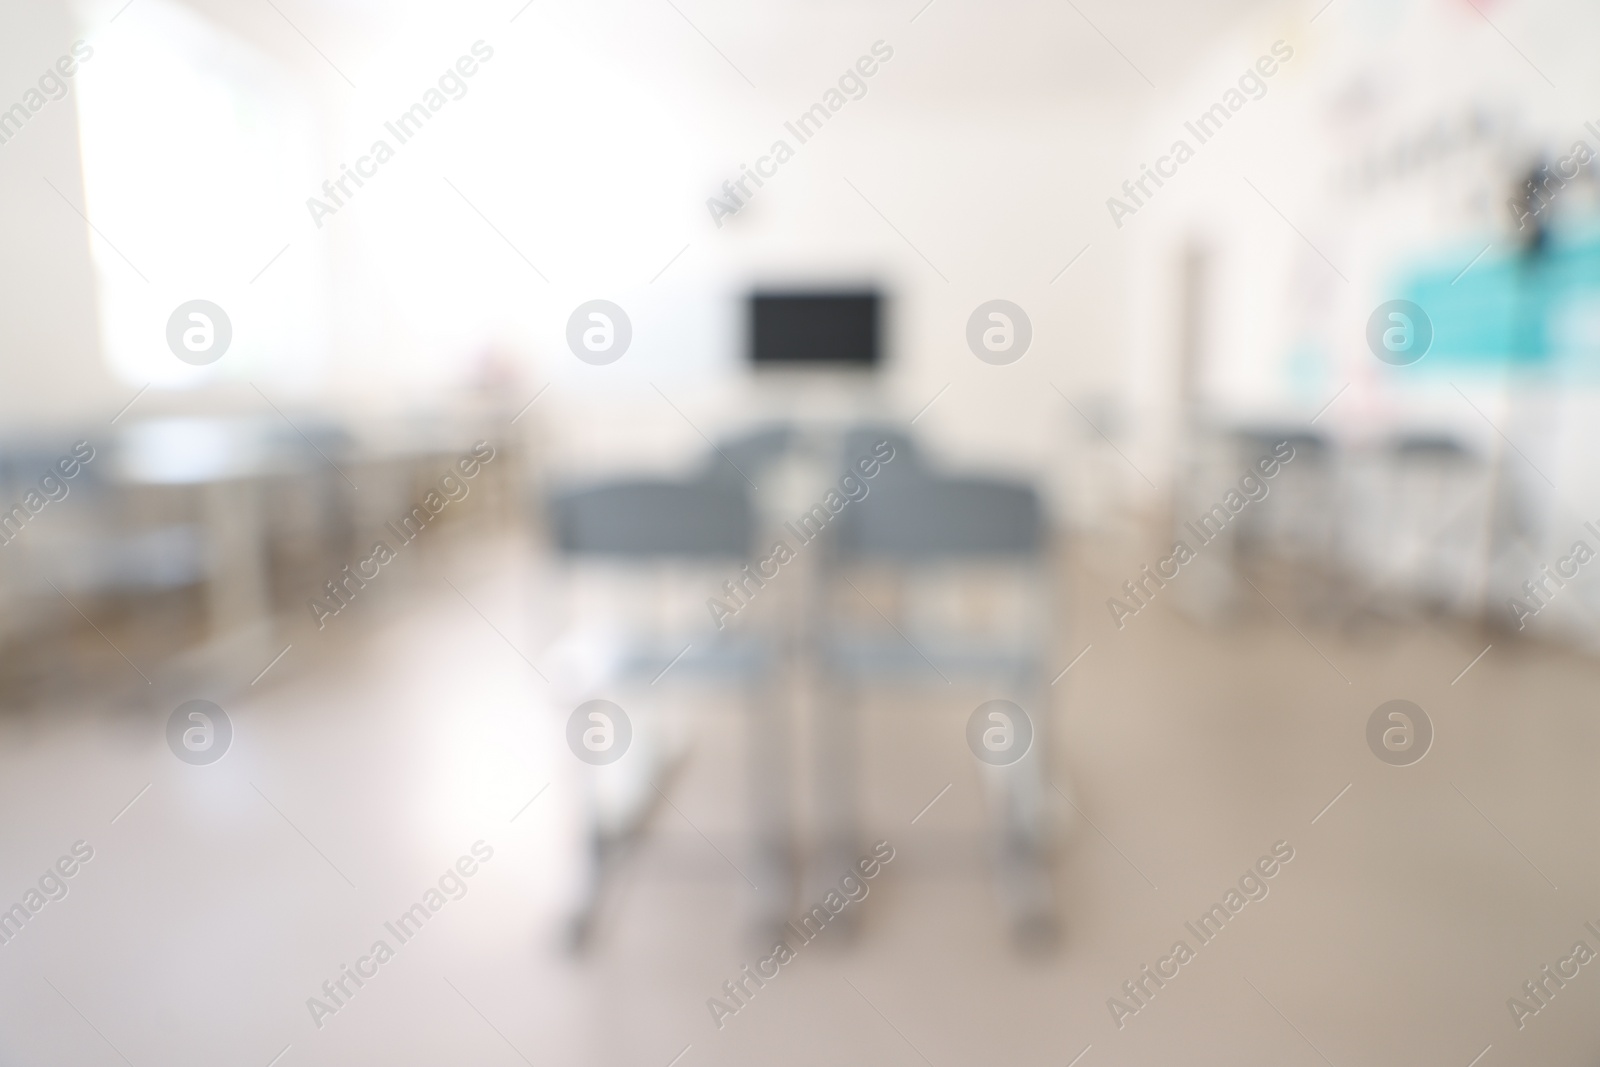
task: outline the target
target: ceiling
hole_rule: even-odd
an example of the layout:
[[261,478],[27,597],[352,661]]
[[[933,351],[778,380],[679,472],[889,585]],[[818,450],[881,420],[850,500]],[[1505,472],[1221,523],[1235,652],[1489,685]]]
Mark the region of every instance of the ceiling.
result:
[[970,102],[1077,102],[1111,110],[1134,109],[1178,82],[1211,41],[1248,14],[1274,8],[1305,18],[1302,0],[819,0],[766,0],[759,4],[727,0],[467,0],[447,6],[402,0],[181,0],[317,79],[339,82],[330,65],[347,72],[408,48],[407,41],[443,39],[442,22],[462,24],[491,39],[545,35],[606,56],[642,80],[693,84],[705,91],[775,97],[816,95],[843,67],[881,38],[895,48],[896,93],[945,108]]

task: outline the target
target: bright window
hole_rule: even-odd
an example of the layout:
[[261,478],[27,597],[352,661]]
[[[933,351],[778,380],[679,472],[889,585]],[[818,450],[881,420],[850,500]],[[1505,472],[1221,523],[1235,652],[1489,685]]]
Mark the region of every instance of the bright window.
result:
[[[253,380],[304,389],[319,378],[327,349],[327,253],[325,237],[306,226],[304,200],[320,185],[312,110],[285,73],[255,50],[171,0],[140,0],[102,37],[77,76],[86,214],[98,232],[89,238],[98,279],[104,352],[114,372],[129,384],[181,389],[221,380]],[[168,319],[179,305],[198,298],[218,304],[231,320],[232,340],[221,360],[199,368],[175,358],[166,341]]]

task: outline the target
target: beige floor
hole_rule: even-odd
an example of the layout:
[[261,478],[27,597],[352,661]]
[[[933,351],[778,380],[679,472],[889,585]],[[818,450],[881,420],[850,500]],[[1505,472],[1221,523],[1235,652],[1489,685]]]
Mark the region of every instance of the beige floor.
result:
[[[692,698],[693,756],[621,885],[591,958],[574,963],[558,947],[562,920],[573,893],[586,772],[562,746],[564,714],[509,643],[537,656],[532,584],[520,566],[483,554],[444,567],[484,617],[447,589],[354,615],[357,638],[290,654],[274,676],[226,702],[238,732],[228,757],[208,768],[179,764],[159,737],[167,708],[130,711],[120,696],[0,723],[0,900],[12,901],[79,838],[96,851],[56,900],[0,952],[0,1063],[267,1064],[429,1063],[618,1065],[785,1064],[1081,1064],[1434,1064],[1500,1064],[1589,1065],[1600,1056],[1600,966],[1586,967],[1519,1032],[1505,1004],[1523,985],[1600,925],[1595,697],[1600,664],[1558,650],[1500,642],[1454,685],[1452,680],[1492,637],[1424,622],[1336,630],[1258,608],[1228,628],[1200,629],[1159,604],[1119,633],[1108,624],[1100,569],[1079,572],[1059,663],[1094,645],[1057,687],[1054,776],[1088,821],[1062,802],[1057,896],[1067,934],[1056,955],[1029,959],[1012,952],[983,858],[987,825],[979,776],[961,738],[965,715],[982,695],[931,688],[876,707],[862,722],[868,839],[889,839],[897,855],[860,904],[857,940],[823,934],[719,1031],[704,1002],[764,951],[747,932],[749,888],[731,865],[747,860],[740,718],[714,699]],[[495,852],[452,900],[319,1030],[305,1002],[480,838]],[[1188,933],[1185,929],[1278,840],[1296,851],[1269,887],[1119,1030],[1106,1000]],[[1380,764],[1363,740],[1369,712],[1393,696],[1421,703],[1438,730],[1432,753],[1409,769]],[[914,824],[910,821],[948,782],[952,788]]]

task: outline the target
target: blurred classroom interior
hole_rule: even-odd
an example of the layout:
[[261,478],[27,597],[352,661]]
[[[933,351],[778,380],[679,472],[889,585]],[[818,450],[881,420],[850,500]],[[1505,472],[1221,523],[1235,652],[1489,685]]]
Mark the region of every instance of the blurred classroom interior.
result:
[[0,1063],[823,1063],[1596,1063],[1600,1029],[1574,941],[1600,950],[1593,694],[1600,664],[1600,478],[1588,432],[1600,424],[1599,8],[1566,0],[1043,0],[817,2],[76,0],[0,11],[0,799]]

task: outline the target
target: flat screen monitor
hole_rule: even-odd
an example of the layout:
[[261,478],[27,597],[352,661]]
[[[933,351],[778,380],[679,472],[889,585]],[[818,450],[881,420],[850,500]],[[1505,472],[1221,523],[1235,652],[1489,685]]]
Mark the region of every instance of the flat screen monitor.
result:
[[750,359],[757,366],[795,366],[876,368],[881,361],[880,326],[881,295],[868,289],[855,291],[755,292],[750,299]]

